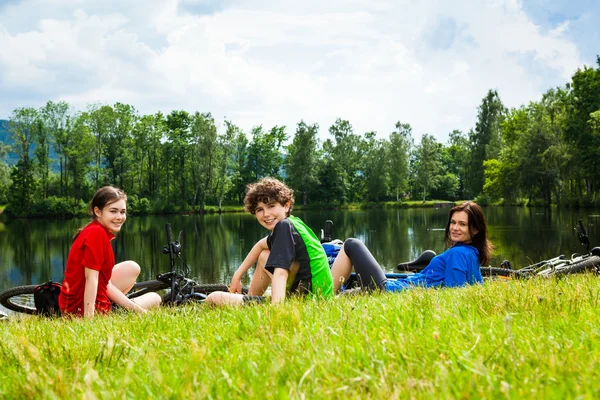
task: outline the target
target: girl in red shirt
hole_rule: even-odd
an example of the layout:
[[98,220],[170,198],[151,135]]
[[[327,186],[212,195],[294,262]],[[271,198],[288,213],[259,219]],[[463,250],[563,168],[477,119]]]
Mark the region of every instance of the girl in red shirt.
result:
[[149,293],[132,300],[125,296],[135,283],[141,268],[135,261],[125,261],[115,265],[114,255],[110,242],[120,230],[126,219],[126,194],[121,190],[110,185],[99,189],[94,196],[90,204],[89,211],[92,221],[75,234],[67,262],[64,279],[59,298],[59,305],[63,313],[93,317],[95,312],[108,313],[114,303],[126,309],[143,312],[160,304],[162,298],[156,293]]

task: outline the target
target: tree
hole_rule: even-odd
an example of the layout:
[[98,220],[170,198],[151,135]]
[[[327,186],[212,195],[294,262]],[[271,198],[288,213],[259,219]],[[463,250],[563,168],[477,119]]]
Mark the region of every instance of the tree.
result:
[[248,139],[245,133],[240,129],[234,129],[232,169],[233,167],[232,180],[234,197],[241,203],[245,193],[245,184],[250,181],[250,170],[248,166]]
[[5,145],[0,141],[0,204],[4,204],[8,201],[8,197],[9,189],[11,184],[10,175],[10,169],[5,160],[7,155],[10,150],[10,147]]
[[403,124],[399,121],[395,124],[396,130],[390,134],[389,139],[388,154],[390,186],[395,195],[396,201],[400,201],[400,195],[406,192],[408,188],[409,168],[410,161],[409,158],[413,141],[412,136],[412,129],[410,124]]
[[211,180],[213,179],[217,163],[217,132],[214,120],[210,113],[201,114],[196,112],[191,119],[190,127],[192,139],[195,143],[195,147],[193,153],[192,173],[195,190],[194,198],[191,204],[199,206],[200,211],[204,210],[205,199],[211,186]]
[[[577,156],[572,158],[570,168],[577,173],[576,180],[577,195],[581,198],[584,191],[588,194],[595,194],[600,180],[600,136],[596,135],[590,123],[592,113],[600,109],[600,57],[598,57],[598,68],[594,69],[586,66],[582,69],[578,69],[572,78],[572,82],[566,86],[569,91],[569,104],[564,135],[567,143],[570,145],[572,154]],[[580,184],[585,183],[583,188]]]
[[415,178],[415,185],[422,188],[423,192],[423,202],[425,202],[428,189],[435,188],[439,183],[442,170],[441,156],[442,150],[442,145],[436,141],[433,136],[427,134],[422,137],[421,143],[416,148],[414,154],[413,174]]
[[485,180],[483,189],[483,193],[495,200],[504,199],[505,202],[510,202],[517,198],[522,187],[520,171],[519,148],[522,136],[526,134],[529,123],[527,110],[524,107],[519,109],[513,109],[508,112],[502,123],[502,130],[504,145],[497,158],[484,161],[484,174]]
[[167,141],[165,146],[166,170],[167,204],[170,204],[170,194],[171,180],[175,185],[179,184],[179,197],[181,209],[185,208],[187,196],[187,185],[186,164],[191,148],[191,137],[190,128],[191,116],[185,111],[173,111],[166,117],[167,135]]
[[133,106],[116,102],[113,108],[113,112],[108,115],[114,119],[108,125],[109,129],[106,134],[104,150],[103,154],[106,161],[107,173],[110,177],[110,181],[114,184],[126,190],[133,185],[132,161],[133,159],[133,131],[138,119],[137,112]]
[[[70,175],[71,187],[70,187],[73,204],[76,205],[79,200],[83,198],[83,190],[86,185],[86,181],[85,177],[90,169],[90,164],[96,159],[97,155],[89,150],[97,143],[97,138],[91,131],[87,120],[87,116],[85,113],[76,117],[67,132],[68,141],[64,143],[65,167],[65,174]],[[64,181],[69,182],[68,175]],[[95,190],[96,186],[92,189]]]
[[50,149],[50,137],[49,132],[45,125],[39,112],[34,125],[34,141],[36,145],[34,150],[35,160],[34,165],[38,175],[41,187],[41,197],[45,200],[48,196],[50,168],[50,161],[49,157]]
[[287,181],[291,187],[295,189],[299,196],[301,196],[303,205],[307,205],[310,192],[314,192],[319,181],[317,175],[318,171],[317,166],[319,158],[319,153],[317,148],[318,142],[318,124],[307,125],[303,120],[298,125],[292,143],[287,147],[288,155],[285,161],[286,170],[288,177]]
[[258,126],[252,129],[252,141],[248,147],[248,168],[251,181],[255,181],[263,177],[270,176],[276,178],[281,178],[280,171],[282,164],[282,155],[281,153],[283,144],[287,138],[285,131],[285,126],[275,126],[267,133],[264,132],[262,126]]
[[49,131],[52,144],[58,156],[60,177],[59,178],[59,194],[64,196],[66,187],[65,176],[65,159],[64,148],[65,144],[68,140],[67,134],[69,117],[69,104],[63,101],[57,102],[48,101],[41,111],[44,124]]
[[465,135],[459,130],[453,130],[449,135],[449,140],[448,147],[445,148],[445,164],[449,173],[453,174],[456,178],[458,183],[457,188],[456,199],[462,199],[466,198],[466,177],[469,159],[469,142]]
[[475,128],[469,135],[470,145],[470,161],[468,171],[468,195],[475,196],[482,192],[484,184],[484,175],[483,162],[488,159],[496,158],[501,150],[501,139],[500,124],[502,123],[506,110],[496,90],[489,90],[478,109],[478,117]]
[[28,214],[30,209],[34,188],[34,181],[32,164],[30,158],[30,151],[35,138],[35,133],[39,126],[39,120],[37,111],[32,108],[16,108],[9,119],[8,128],[14,142],[13,149],[17,154],[19,158],[18,162],[11,173],[11,179],[12,183],[10,201],[11,205],[21,213]]
[[133,166],[136,171],[134,180],[137,181],[137,192],[140,197],[153,197],[159,189],[160,178],[162,169],[161,154],[161,141],[165,136],[166,126],[164,116],[159,112],[153,115],[143,115],[137,122],[132,132],[133,148],[134,148],[132,156]]
[[387,147],[388,143],[384,140],[376,138],[375,132],[369,132],[365,134],[366,145],[367,143],[364,159],[364,180],[366,184],[366,196],[367,200],[378,202],[387,195],[388,189],[388,168],[385,167],[388,163],[387,158],[389,154]]
[[329,132],[333,137],[336,142],[331,142],[329,138],[324,145],[330,152],[333,162],[339,166],[341,173],[339,176],[341,180],[341,184],[337,185],[343,189],[342,203],[346,201],[352,201],[356,199],[360,189],[360,185],[363,181],[363,177],[359,173],[362,167],[362,139],[358,135],[354,133],[352,126],[349,121],[338,118],[333,125],[329,128]]
[[91,133],[95,136],[95,141],[93,149],[95,165],[94,170],[94,186],[97,188],[105,183],[104,179],[101,175],[101,171],[105,153],[106,141],[109,134],[115,130],[116,117],[113,108],[107,105],[100,106],[96,104],[90,106],[87,112],[82,116],[87,124]]
[[234,187],[233,178],[233,172],[235,165],[234,155],[235,155],[236,138],[242,130],[229,121],[225,121],[227,129],[223,135],[219,135],[217,139],[217,144],[216,167],[213,191],[217,200],[219,210],[222,210],[222,203],[227,193]]

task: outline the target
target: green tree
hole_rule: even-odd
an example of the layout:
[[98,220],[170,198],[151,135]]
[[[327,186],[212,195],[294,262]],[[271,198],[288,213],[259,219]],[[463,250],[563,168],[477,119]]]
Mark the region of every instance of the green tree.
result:
[[95,166],[94,169],[94,186],[99,187],[105,183],[107,183],[101,175],[107,139],[110,134],[115,131],[116,118],[115,113],[112,107],[108,105],[102,105],[94,104],[89,107],[87,112],[82,116],[88,125],[90,132],[95,136],[95,141],[93,149]]
[[600,136],[596,135],[590,123],[592,113],[600,109],[600,57],[597,58],[598,68],[594,69],[586,66],[575,73],[572,78],[572,82],[566,87],[569,91],[569,104],[564,133],[566,141],[571,148],[570,152],[574,155],[569,166],[572,172],[576,174],[573,188],[577,197],[582,198],[586,194],[595,195],[598,185],[600,173]]
[[221,210],[223,201],[228,192],[234,188],[233,177],[235,165],[235,160],[236,138],[241,132],[240,128],[229,121],[225,121],[226,127],[226,131],[223,135],[219,135],[217,139],[217,146],[216,167],[213,191],[217,200],[219,210]]
[[411,124],[404,124],[399,121],[395,124],[396,130],[389,135],[388,155],[390,186],[395,196],[396,201],[400,201],[400,195],[404,193],[408,190],[410,158],[410,152],[413,144]]
[[503,140],[505,144],[501,150],[498,158],[496,158],[484,161],[484,171],[485,180],[483,192],[493,200],[497,200],[504,199],[505,202],[509,203],[518,197],[519,193],[522,188],[520,160],[520,152],[519,148],[522,138],[528,130],[529,124],[528,113],[525,107],[508,111],[506,117],[502,123]]
[[431,135],[425,134],[422,138],[421,143],[416,148],[414,152],[414,159],[413,172],[416,187],[422,188],[423,198],[423,202],[425,202],[428,190],[437,187],[441,179],[442,167],[441,157],[442,151],[442,145]]
[[292,143],[287,147],[288,155],[285,161],[286,170],[288,177],[287,181],[292,188],[296,191],[298,200],[301,197],[303,205],[307,205],[309,196],[316,188],[318,184],[318,169],[317,167],[319,159],[318,144],[318,124],[307,125],[303,120],[298,125]]
[[250,170],[248,166],[248,151],[249,143],[246,134],[240,129],[236,129],[233,140],[233,156],[232,165],[233,171],[232,175],[233,193],[234,197],[241,203],[245,193],[245,184],[251,180],[250,175]]
[[[86,115],[85,113],[75,118],[67,132],[68,141],[65,142],[63,148],[66,162],[65,165],[67,178],[64,180],[68,183],[70,180],[70,192],[74,207],[84,196],[86,202],[91,193],[85,193],[85,189],[87,185],[86,176],[91,168],[91,163],[96,160],[97,154],[89,151],[97,141],[97,137],[91,132]],[[94,186],[92,191],[98,187]]]
[[388,183],[389,179],[387,164],[388,164],[387,158],[389,154],[387,141],[382,139],[376,139],[376,132],[369,132],[365,134],[366,150],[364,157],[364,178],[366,189],[366,200],[378,202],[387,196],[389,187]]
[[161,154],[162,140],[166,134],[166,125],[164,117],[161,112],[151,115],[143,115],[137,122],[132,132],[133,146],[133,167],[135,170],[135,176],[134,181],[138,182],[136,191],[140,197],[154,197],[158,192],[160,185],[162,158]]
[[278,127],[278,126],[273,127],[269,132],[264,132],[262,126],[258,126],[252,129],[252,140],[248,147],[248,165],[250,180],[254,181],[267,176],[271,176],[277,178],[281,178],[280,171],[282,164],[282,148],[283,144],[287,138],[285,131],[285,126]]
[[338,118],[333,125],[329,128],[329,133],[334,137],[334,143],[328,138],[324,146],[332,157],[332,161],[339,166],[341,172],[338,176],[342,181],[334,186],[343,188],[343,195],[340,199],[342,203],[346,201],[354,201],[358,197],[360,189],[360,183],[364,182],[361,172],[362,166],[362,150],[364,150],[364,144],[361,137],[354,133],[352,126],[349,121]]
[[39,113],[34,123],[34,136],[35,148],[34,153],[35,157],[34,166],[38,176],[39,176],[39,180],[41,192],[41,198],[46,199],[48,196],[50,172],[50,160],[49,156],[50,152],[50,134],[42,118],[41,113]]
[[19,158],[18,162],[11,173],[11,178],[12,184],[10,202],[14,210],[18,210],[18,214],[24,215],[28,214],[31,206],[31,202],[34,192],[34,187],[33,166],[30,157],[30,151],[35,139],[35,133],[38,128],[39,119],[37,111],[32,108],[17,108],[12,114],[9,119],[8,126],[8,130],[11,134],[14,142],[13,149],[17,154]]
[[192,139],[195,143],[195,147],[193,153],[192,174],[195,190],[192,204],[199,207],[200,211],[204,210],[205,201],[209,193],[214,176],[217,163],[218,143],[217,131],[214,120],[210,113],[201,114],[196,112],[191,119],[190,127]]
[[165,146],[166,170],[167,205],[171,204],[170,194],[171,182],[173,182],[179,190],[178,196],[181,209],[185,209],[187,196],[187,177],[186,164],[192,148],[192,140],[190,130],[191,116],[185,111],[173,111],[166,117],[167,135],[167,141]]
[[126,190],[133,186],[133,175],[132,171],[133,163],[133,131],[138,119],[137,112],[133,106],[117,102],[112,109],[113,113],[106,114],[114,119],[108,125],[110,128],[106,134],[105,139],[105,143],[103,155],[106,162],[107,175],[112,183]]
[[10,150],[10,146],[5,145],[1,140],[0,143],[0,204],[6,204],[8,200],[9,189],[11,185],[10,174],[10,169],[5,160]]
[[52,144],[58,156],[59,168],[59,194],[64,196],[66,187],[65,176],[65,160],[64,147],[68,139],[67,135],[69,119],[69,104],[63,101],[57,102],[48,101],[41,111],[45,126],[49,130]]
[[456,177],[457,184],[456,189],[456,199],[466,199],[466,177],[469,160],[469,142],[466,136],[459,130],[453,130],[449,135],[449,142],[447,147],[445,147],[445,152],[444,161],[448,172]]
[[488,159],[496,158],[501,150],[501,137],[500,124],[502,123],[506,110],[496,90],[489,90],[478,109],[478,116],[475,128],[469,135],[470,145],[470,150],[468,174],[468,195],[475,196],[482,192],[484,184],[484,173],[483,162]]

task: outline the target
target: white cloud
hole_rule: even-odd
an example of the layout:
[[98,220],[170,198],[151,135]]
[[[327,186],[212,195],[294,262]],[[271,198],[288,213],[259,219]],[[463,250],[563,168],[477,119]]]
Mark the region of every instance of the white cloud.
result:
[[[452,129],[467,131],[474,126],[477,107],[489,88],[496,88],[507,106],[518,106],[538,99],[545,90],[567,82],[581,62],[576,45],[564,38],[568,23],[546,32],[531,22],[516,0],[488,2],[456,1],[425,1],[417,5],[407,1],[284,1],[232,0],[228,2],[186,1],[184,13],[177,0],[131,1],[57,1],[30,0],[11,3],[0,10],[0,118],[7,118],[15,107],[40,106],[48,100],[66,100],[79,109],[96,102],[111,104],[118,101],[134,105],[141,113],[168,112],[174,109],[209,111],[218,119],[226,117],[248,131],[255,125],[288,125],[290,136],[299,120],[320,124],[323,138],[337,117],[348,119],[358,133],[375,130],[383,136],[393,129],[397,119],[412,125],[416,139],[427,132],[444,141]],[[206,13],[192,14],[198,6]]]

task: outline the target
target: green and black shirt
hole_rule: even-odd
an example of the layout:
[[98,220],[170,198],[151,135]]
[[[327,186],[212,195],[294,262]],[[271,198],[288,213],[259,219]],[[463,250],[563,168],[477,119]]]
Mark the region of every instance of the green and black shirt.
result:
[[270,254],[265,267],[272,274],[275,268],[282,268],[290,271],[292,262],[297,261],[300,266],[295,276],[288,278],[287,292],[291,294],[311,294],[329,298],[334,296],[333,281],[326,253],[314,232],[300,219],[292,215],[285,219],[278,222],[273,231],[267,238],[267,243],[270,250]]

